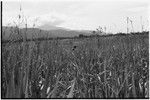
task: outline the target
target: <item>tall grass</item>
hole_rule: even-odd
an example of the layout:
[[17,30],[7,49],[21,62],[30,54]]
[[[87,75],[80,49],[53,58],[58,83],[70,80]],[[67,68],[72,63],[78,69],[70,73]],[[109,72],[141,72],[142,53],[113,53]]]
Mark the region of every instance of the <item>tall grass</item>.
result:
[[[62,40],[58,40],[36,41],[28,42],[24,41],[19,43],[8,43],[6,44],[2,43],[2,98],[148,98],[148,82],[149,78],[148,74],[149,60],[148,53],[149,55],[148,46],[148,37],[147,33],[142,35],[132,35],[120,36],[98,37],[94,37],[82,39]],[[77,47],[76,49],[72,49],[75,44]]]

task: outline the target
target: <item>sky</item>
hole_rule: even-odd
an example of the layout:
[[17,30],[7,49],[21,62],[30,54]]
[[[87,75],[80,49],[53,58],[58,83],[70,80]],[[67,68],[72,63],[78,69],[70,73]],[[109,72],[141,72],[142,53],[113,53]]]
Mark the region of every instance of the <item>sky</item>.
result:
[[[14,23],[19,23],[18,16],[19,14],[25,19],[20,26],[24,27],[24,23],[28,23],[28,27],[38,27],[44,25],[56,26],[61,27],[67,28],[75,30],[96,30],[99,26],[104,28],[105,26],[107,32],[114,32],[112,33],[121,32],[126,32],[127,29],[127,16],[132,22],[133,28],[132,27],[130,21],[128,24],[130,31],[133,29],[135,31],[141,31],[141,25],[143,25],[145,30],[148,29],[149,24],[150,6],[149,0],[6,0],[4,1],[3,2],[3,25],[14,25]],[[20,7],[22,8],[20,12]]]

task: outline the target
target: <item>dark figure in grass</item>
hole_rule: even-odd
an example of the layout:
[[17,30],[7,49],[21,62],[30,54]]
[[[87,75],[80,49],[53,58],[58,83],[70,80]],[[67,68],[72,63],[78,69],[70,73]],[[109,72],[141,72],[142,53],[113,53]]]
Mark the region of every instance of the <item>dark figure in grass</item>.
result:
[[72,50],[74,50],[72,51],[76,50],[77,46],[75,46],[77,45],[73,46]]

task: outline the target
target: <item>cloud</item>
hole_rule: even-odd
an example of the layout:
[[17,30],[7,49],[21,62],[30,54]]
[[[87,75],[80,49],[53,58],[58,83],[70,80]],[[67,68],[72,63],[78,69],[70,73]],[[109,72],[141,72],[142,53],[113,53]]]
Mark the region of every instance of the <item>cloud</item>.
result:
[[142,7],[136,7],[128,9],[127,10],[131,12],[138,12],[147,11],[148,13],[148,7],[144,6]]
[[57,26],[65,22],[63,21],[65,20],[60,19],[56,17],[53,17],[49,20],[41,20],[41,24],[47,24],[53,26]]
[[47,24],[53,26],[58,26],[65,22],[67,18],[68,20],[69,17],[64,14],[53,11],[50,12],[52,13],[46,14],[39,16],[37,17],[39,18],[38,23],[41,25]]

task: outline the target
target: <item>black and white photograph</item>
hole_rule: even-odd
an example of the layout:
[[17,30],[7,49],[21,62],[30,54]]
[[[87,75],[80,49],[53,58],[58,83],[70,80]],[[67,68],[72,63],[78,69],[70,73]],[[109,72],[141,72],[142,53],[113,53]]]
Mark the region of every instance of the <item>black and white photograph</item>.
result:
[[1,54],[1,99],[149,99],[149,40],[150,4],[149,0],[3,0],[1,3]]

